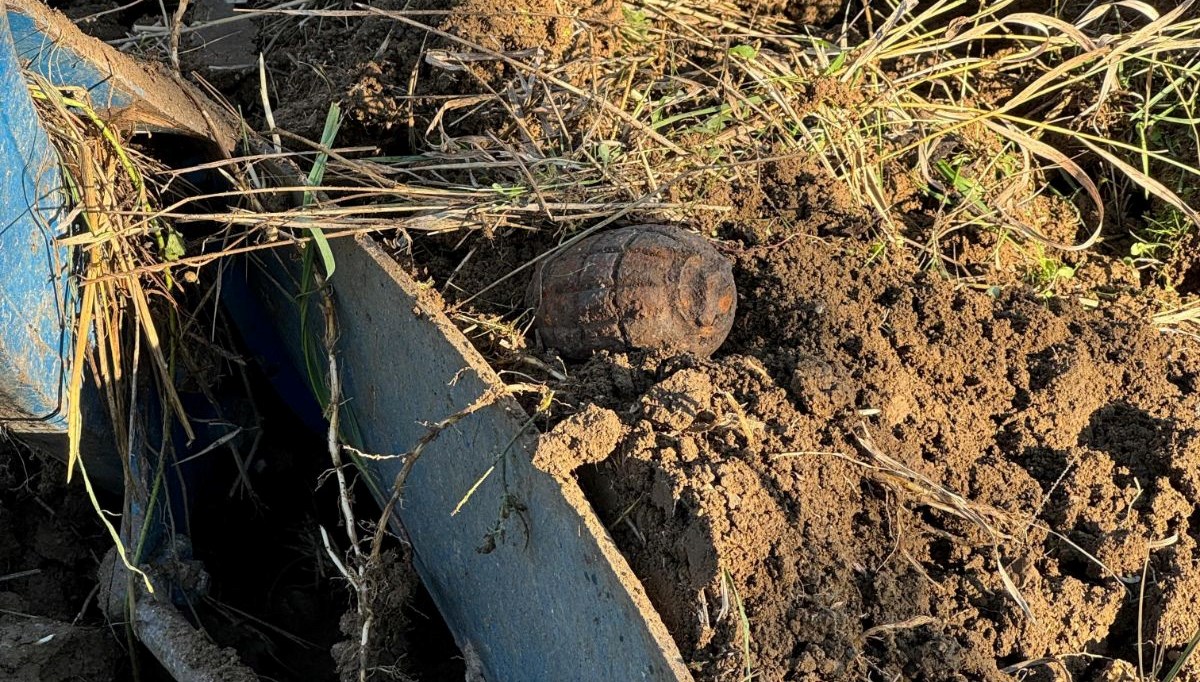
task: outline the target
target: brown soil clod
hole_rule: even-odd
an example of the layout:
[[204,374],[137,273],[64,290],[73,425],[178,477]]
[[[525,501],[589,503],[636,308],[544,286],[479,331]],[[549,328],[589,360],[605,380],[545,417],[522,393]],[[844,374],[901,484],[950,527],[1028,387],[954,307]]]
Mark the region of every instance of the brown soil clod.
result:
[[602,461],[612,454],[625,431],[619,417],[615,412],[589,404],[580,412],[565,419],[540,437],[538,447],[532,463],[540,469],[556,476],[567,476],[583,464],[594,464]]
[[688,428],[713,409],[714,390],[709,378],[703,371],[696,369],[684,369],[672,375],[649,390],[641,402],[644,416],[659,428],[671,432],[680,432]]

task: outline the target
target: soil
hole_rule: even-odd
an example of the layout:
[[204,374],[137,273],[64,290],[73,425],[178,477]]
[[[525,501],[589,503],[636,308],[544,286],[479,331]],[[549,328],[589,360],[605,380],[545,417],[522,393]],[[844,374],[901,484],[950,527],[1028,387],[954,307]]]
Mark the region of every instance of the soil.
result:
[[591,403],[575,414],[563,419],[553,428],[541,436],[533,461],[534,465],[550,474],[565,477],[584,465],[597,463],[606,460],[613,454],[625,431],[620,417],[614,412]]
[[[890,679],[1003,679],[1006,666],[1070,651],[1134,661],[1141,576],[1146,575],[1143,626],[1158,646],[1179,647],[1200,623],[1189,601],[1200,583],[1196,497],[1200,490],[1196,346],[1155,332],[1139,320],[1016,295],[993,298],[932,277],[905,278],[903,266],[861,265],[867,256],[800,237],[769,253],[736,255],[740,318],[722,354],[710,361],[599,356],[578,370],[574,394],[618,412],[629,431],[613,458],[582,476],[606,522],[628,514],[613,532],[681,646],[707,679],[737,676],[742,632],[735,609],[722,609],[727,574],[746,608],[754,669],[766,679],[850,679],[875,675]],[[987,509],[1005,540],[942,510],[941,488]],[[857,433],[931,483],[923,486],[879,476]],[[1062,663],[1077,679],[1093,679],[1104,661],[1078,657]],[[1032,614],[1026,616],[1003,583],[998,556]],[[1158,550],[1153,543],[1171,538],[1176,542]]]
[[[739,311],[729,341],[710,359],[601,352],[582,362],[570,362],[524,338],[472,333],[472,340],[499,369],[529,370],[530,360],[565,371],[566,380],[548,379],[557,401],[535,464],[557,476],[577,475],[699,679],[787,680],[890,679],[934,680],[1133,679],[1140,655],[1170,662],[1200,625],[1192,600],[1200,586],[1200,347],[1182,335],[1165,335],[1149,324],[1141,280],[1111,254],[1065,256],[1076,277],[1054,293],[1027,287],[1015,266],[986,272],[994,279],[979,286],[980,268],[929,268],[921,253],[872,251],[873,220],[809,163],[788,159],[765,163],[752,184],[681,184],[669,194],[676,201],[700,198],[731,210],[693,223],[733,260]],[[419,33],[390,28],[397,47],[379,48],[385,29],[367,20],[346,28],[366,44],[331,59],[334,76],[317,98],[342,97],[358,126],[349,140],[413,152],[427,132],[454,119],[458,134],[518,139],[504,118],[460,115],[514,75],[509,67],[485,59],[464,71],[438,71],[414,61]],[[429,238],[396,255],[421,280],[430,279],[452,307],[555,243],[550,235],[510,232],[472,239]],[[581,43],[532,1],[500,18],[484,3],[449,3],[441,29],[486,49],[519,52],[541,47],[551,63],[569,63]],[[471,320],[523,320],[526,277],[517,276],[458,310]],[[841,20],[841,2],[765,3],[761,10],[820,27]],[[898,172],[886,189],[916,232],[929,226],[929,202]],[[1076,241],[1066,201],[1043,197],[1028,209],[1048,237]],[[1007,260],[993,235],[956,234],[945,247],[966,263]],[[318,113],[298,100],[284,113],[313,136]],[[317,51],[352,44],[338,29],[302,43]],[[859,94],[830,86],[810,98],[852,103]],[[1085,308],[1072,293],[1103,291],[1106,305]],[[1022,83],[998,80],[988,97],[1001,99]],[[1195,262],[1181,255],[1178,280],[1195,279]],[[559,13],[601,11],[591,6],[559,3]],[[425,47],[449,49],[441,38],[419,38]],[[574,82],[587,85],[587,72],[566,70]],[[582,55],[606,55],[602,40]],[[1196,679],[1200,666],[1192,661],[1183,679]],[[957,150],[987,157],[983,148]]]
[[[616,27],[621,15],[614,1],[558,3],[552,0],[529,0],[516,12],[491,0],[384,0],[371,5],[375,12],[404,12],[411,22],[445,31],[445,36],[431,35],[426,29],[382,17],[331,18],[260,26],[259,41],[265,46],[274,97],[274,118],[279,128],[311,140],[320,139],[329,103],[339,101],[346,119],[338,140],[345,144],[371,144],[391,154],[410,152],[427,131],[452,130],[457,135],[510,134],[504,115],[462,116],[483,102],[499,100],[497,92],[515,71],[493,54],[497,52],[524,57],[538,54],[538,60],[565,65],[556,76],[585,88],[595,64],[613,50],[611,32],[597,31],[595,25]],[[235,101],[244,101],[250,121],[260,121],[258,79],[246,77],[238,88],[226,88]],[[469,56],[466,67],[438,65],[437,56],[444,51]],[[576,17],[589,19],[588,25],[576,21]]]
[[17,682],[87,680],[102,682],[118,679],[124,654],[96,607],[92,590],[96,583],[95,574],[109,541],[97,522],[84,495],[64,490],[64,468],[56,462],[44,463],[11,443],[0,441],[0,678]]

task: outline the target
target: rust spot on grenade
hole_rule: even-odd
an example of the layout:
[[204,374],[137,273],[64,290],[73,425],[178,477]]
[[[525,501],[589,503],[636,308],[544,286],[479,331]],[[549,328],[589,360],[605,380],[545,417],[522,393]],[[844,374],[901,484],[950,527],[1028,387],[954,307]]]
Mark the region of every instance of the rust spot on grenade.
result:
[[541,265],[536,271],[527,293],[527,304],[536,310],[535,327],[543,344],[573,358],[583,358],[596,351],[659,350],[708,357],[724,342],[732,326],[736,307],[736,291],[730,262],[702,237],[670,225],[640,225],[599,233],[575,244]]

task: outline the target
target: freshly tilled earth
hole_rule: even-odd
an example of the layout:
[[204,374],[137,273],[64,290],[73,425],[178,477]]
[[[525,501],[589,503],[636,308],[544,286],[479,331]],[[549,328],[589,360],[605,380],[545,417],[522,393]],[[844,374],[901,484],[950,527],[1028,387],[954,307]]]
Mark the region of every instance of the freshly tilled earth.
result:
[[[765,679],[861,679],[873,670],[889,679],[1006,679],[1002,671],[1039,658],[1080,652],[1134,661],[1140,598],[1148,647],[1180,647],[1200,625],[1192,600],[1200,586],[1200,518],[1194,501],[1200,493],[1200,409],[1196,349],[1178,336],[1163,335],[1140,319],[1016,293],[996,298],[931,276],[905,277],[896,268],[801,238],[769,252],[743,255],[734,271],[743,297],[731,342],[708,361],[600,355],[577,372],[576,395],[617,412],[629,428],[614,457],[582,475],[607,522],[634,506],[613,532],[682,647],[704,679],[734,679],[742,669],[743,627],[735,603],[744,602],[753,668]],[[1060,663],[1078,679],[1092,679],[1113,666],[1102,658],[1066,655]],[[859,438],[913,471],[908,478],[882,473]],[[947,511],[947,494],[957,496],[986,521],[982,525]],[[1029,671],[1050,677],[1053,668],[1033,664]]]

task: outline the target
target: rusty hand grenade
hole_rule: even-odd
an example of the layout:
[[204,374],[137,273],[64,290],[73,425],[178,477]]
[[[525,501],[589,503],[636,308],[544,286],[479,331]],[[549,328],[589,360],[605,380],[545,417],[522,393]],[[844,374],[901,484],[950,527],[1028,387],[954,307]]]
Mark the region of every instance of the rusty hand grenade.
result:
[[527,291],[527,304],[536,310],[535,327],[544,345],[572,358],[583,358],[598,350],[651,350],[709,356],[723,343],[732,327],[736,306],[736,293],[731,264],[704,238],[671,225],[639,225],[604,232],[588,237],[539,265]]

